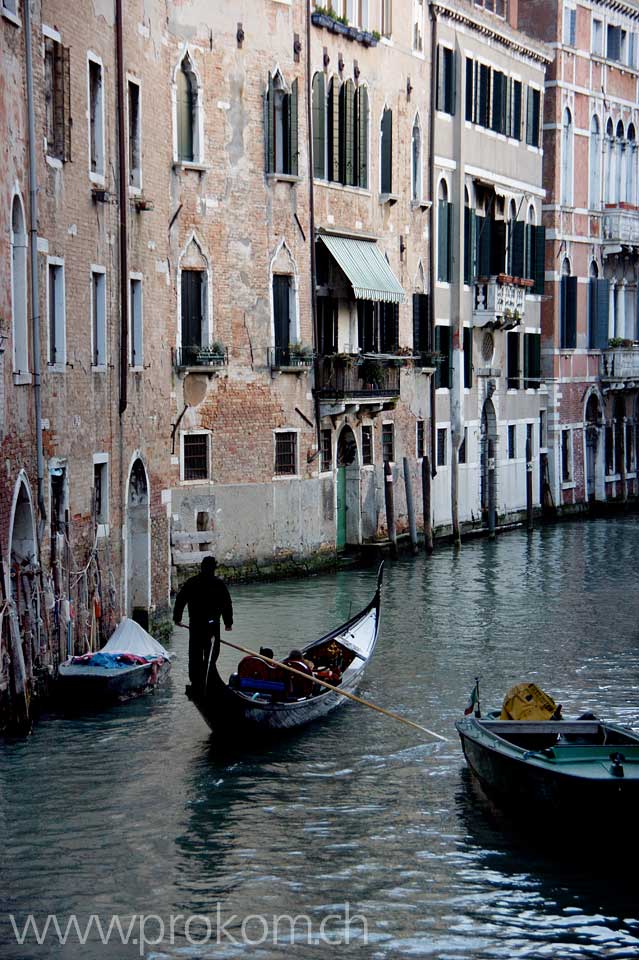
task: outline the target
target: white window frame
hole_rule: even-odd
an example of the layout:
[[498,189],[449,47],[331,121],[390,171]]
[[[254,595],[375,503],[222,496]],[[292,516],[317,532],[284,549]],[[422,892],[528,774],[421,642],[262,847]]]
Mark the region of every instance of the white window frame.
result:
[[[572,428],[561,428],[560,433],[560,477],[562,489],[569,489],[575,487],[574,474],[574,453],[573,434],[574,432]],[[563,435],[568,434],[568,477],[564,481],[563,470]]]
[[[518,440],[517,433],[517,423],[507,424],[507,457],[508,461],[515,461],[517,457]],[[511,450],[510,439],[512,435],[513,440],[512,447],[512,453]]]
[[[11,198],[10,251],[10,282],[12,333],[12,367],[15,384],[31,384],[29,330],[28,255],[28,235],[24,204],[19,191],[15,189]],[[13,228],[13,208],[17,201],[20,211],[24,243],[17,244]],[[17,250],[22,250],[20,256],[22,269],[20,275],[16,275],[15,264]],[[22,369],[21,365],[24,360],[27,369]],[[18,318],[18,304],[20,316]]]
[[[272,480],[276,481],[287,481],[300,478],[300,429],[291,427],[282,427],[273,430],[273,458],[272,462],[274,467]],[[288,434],[292,433],[296,435],[295,466],[295,472],[291,474],[280,474],[275,472],[277,449],[276,435],[281,434]]]
[[[576,7],[572,4],[567,4],[565,3],[563,7],[562,36],[562,41],[565,46],[576,47]],[[571,24],[573,14],[575,18],[575,34],[574,38],[570,33],[567,37],[566,35],[567,16],[568,18],[568,23]]]
[[[448,440],[449,431],[448,426],[444,426],[438,425],[437,428],[435,457],[437,467],[449,467],[449,438]],[[444,453],[444,458],[443,462],[440,462],[439,457],[439,437],[442,432],[445,436]]]
[[323,427],[322,426],[321,431],[322,437],[325,432],[330,433],[331,443],[331,454],[330,467],[326,470],[323,465],[322,448],[320,446],[319,463],[319,475],[327,476],[332,474],[335,463],[335,455],[334,432],[331,428]]
[[[592,17],[591,26],[591,50],[594,55],[602,57],[604,56],[604,23],[602,19],[596,17]],[[599,27],[599,41],[598,48],[597,50],[596,33],[596,29],[595,27],[596,23]]]
[[[105,372],[107,367],[107,306],[106,283],[106,269],[103,265],[92,264],[90,270],[90,313],[91,367],[94,372]],[[101,297],[102,317],[95,317],[96,304],[94,298],[95,292],[94,275],[103,277],[101,284],[102,290]],[[99,333],[100,326],[103,334],[101,349],[99,339],[97,345],[95,335],[97,327]],[[97,351],[97,358],[102,362],[95,363]],[[96,321],[94,325],[94,316]]]
[[395,464],[397,461],[397,438],[395,426],[395,422],[392,420],[382,421],[380,438],[381,460],[382,465],[385,462],[384,457],[384,442],[383,435],[385,427],[391,427],[393,436],[393,459],[388,463]]
[[5,0],[0,0],[0,12],[4,18],[5,18],[16,26],[21,26],[21,21],[19,13],[19,0],[15,0],[15,11],[10,8]]
[[103,485],[102,500],[103,504],[102,519],[96,518],[96,534],[98,538],[106,537],[109,533],[110,511],[110,485],[109,454],[105,452],[101,453],[97,453],[93,455],[93,490],[95,490],[95,466],[101,466],[105,467],[103,475],[105,482]]
[[[67,355],[66,346],[66,291],[64,258],[52,257],[47,257],[46,284],[47,349],[48,369],[53,372],[65,372]],[[57,295],[55,314],[56,340],[60,333],[61,349],[57,352],[62,355],[57,357],[55,361],[50,360],[52,347],[50,335],[50,267],[60,268],[61,288]]]
[[[196,64],[193,53],[189,46],[185,45],[180,54],[173,72],[172,94],[173,138],[173,166],[188,169],[206,169],[204,157],[204,128],[203,91],[201,79]],[[196,83],[196,98],[194,107],[193,128],[193,161],[180,160],[178,146],[178,115],[177,92],[177,78],[185,58],[189,60]]]
[[[142,83],[140,79],[132,74],[126,73],[127,89],[126,103],[127,119],[127,127],[126,131],[127,153],[128,191],[131,196],[141,196],[143,185],[142,158]],[[136,136],[138,147],[138,166],[134,168],[136,174],[134,183],[131,182],[132,169],[130,162],[130,107],[129,86],[137,86],[138,92],[138,105],[137,128]]]
[[[142,370],[144,366],[144,291],[143,287],[144,275],[139,272],[130,272],[129,275],[128,303],[129,313],[129,365],[131,370],[136,371]],[[140,351],[140,362],[134,363],[134,354],[133,349],[136,341],[135,336],[136,332],[139,333]],[[134,290],[139,289],[139,317],[134,315]],[[134,284],[139,284],[139,286],[134,288]]]
[[[212,436],[210,430],[202,429],[189,429],[180,432],[180,482],[186,485],[200,485],[204,483],[210,483],[212,479],[212,464],[211,460],[212,454]],[[184,440],[185,436],[194,436],[197,435],[204,435],[207,439],[207,477],[203,479],[198,478],[194,479],[185,479],[184,472],[185,463]]]
[[[106,184],[106,146],[105,123],[105,75],[103,62],[101,58],[90,50],[87,54],[87,137],[89,178],[92,183],[102,186]],[[95,140],[96,144],[96,171],[91,170],[91,145],[92,135],[91,112],[91,89],[90,66],[92,62],[100,68],[100,93],[99,114],[96,118]]]
[[[575,120],[573,112],[570,106],[566,104],[562,112],[561,135],[561,188],[560,201],[562,206],[572,207],[574,203],[574,161],[575,139]],[[570,118],[570,122],[567,126],[565,122],[566,112]]]
[[[362,469],[370,470],[374,468],[377,461],[375,453],[375,428],[374,424],[371,423],[367,424],[361,424],[359,441],[360,439],[361,461]],[[363,432],[365,428],[370,429],[371,443],[371,462],[365,464],[363,461]]]

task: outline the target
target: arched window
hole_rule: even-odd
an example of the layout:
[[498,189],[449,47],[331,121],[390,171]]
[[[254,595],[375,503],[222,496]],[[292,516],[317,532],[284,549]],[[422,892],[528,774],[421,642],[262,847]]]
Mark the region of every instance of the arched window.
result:
[[392,110],[386,107],[383,112],[380,129],[380,192],[383,194],[392,194]]
[[289,92],[279,69],[274,76],[269,74],[266,98],[266,125],[267,173],[281,173],[287,175],[298,176],[298,80],[293,81]]
[[610,203],[614,202],[615,162],[614,126],[610,117],[606,125],[605,165],[604,174],[604,192],[605,202]]
[[627,133],[626,158],[626,198],[627,202],[633,205],[637,205],[637,193],[636,189],[637,183],[636,171],[637,157],[637,148],[634,124],[630,123]]
[[626,177],[626,147],[624,129],[621,119],[617,124],[616,131],[616,152],[617,156],[615,181],[614,188],[614,197],[613,202],[618,203],[625,199]]
[[419,120],[416,116],[412,131],[411,148],[411,198],[413,202],[417,202],[421,201],[422,193],[422,135]]
[[577,277],[572,276],[570,261],[565,257],[562,266],[560,288],[560,347],[566,349],[572,349],[576,348],[577,330]]
[[351,186],[355,185],[355,91],[353,81],[349,79],[341,85],[339,97],[339,119],[340,141],[339,164],[339,178],[341,183]]
[[339,104],[340,84],[338,79],[335,75],[330,81],[328,86],[327,109],[327,180],[334,182],[339,182],[339,157],[340,153]]
[[299,330],[296,307],[296,273],[294,261],[286,245],[282,243],[271,265],[273,318],[273,352],[272,367],[289,366],[294,358],[290,346],[297,344],[299,337]]
[[562,132],[562,167],[561,190],[561,203],[565,205],[572,205],[573,201],[573,161],[574,135],[572,117],[570,110],[566,108],[563,115]]
[[322,179],[326,178],[326,95],[325,78],[323,72],[316,72],[313,78],[312,85],[312,110],[313,132],[313,157],[314,177]]
[[437,224],[438,238],[437,277],[438,281],[449,283],[452,279],[452,230],[453,226],[452,215],[452,205],[448,200],[448,187],[446,181],[443,177],[439,184],[438,195],[438,217]]
[[180,261],[179,279],[180,283],[180,335],[181,365],[186,366],[206,363],[206,351],[211,345],[211,333],[209,317],[208,263],[197,241],[193,238],[188,245]]
[[27,238],[23,208],[19,196],[15,195],[13,200],[11,230],[11,274],[13,357],[13,371],[19,375],[28,375],[29,371],[27,292]]
[[589,204],[591,208],[596,209],[599,207],[601,195],[601,148],[600,127],[598,117],[593,114],[590,127],[589,156]]
[[176,79],[176,110],[177,132],[177,159],[182,162],[194,162],[201,159],[200,154],[198,119],[199,104],[198,95],[198,85],[192,61],[187,53],[182,60],[178,69]]

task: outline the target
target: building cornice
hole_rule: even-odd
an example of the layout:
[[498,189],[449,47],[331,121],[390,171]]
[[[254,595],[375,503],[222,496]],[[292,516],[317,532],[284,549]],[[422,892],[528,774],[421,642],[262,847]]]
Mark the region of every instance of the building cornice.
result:
[[625,14],[635,19],[639,19],[639,3],[628,0],[591,0],[593,6],[600,7],[609,10]]
[[553,61],[554,54],[550,47],[540,41],[535,40],[522,31],[516,30],[505,21],[500,20],[493,14],[487,13],[473,4],[464,0],[430,0],[431,10],[437,15],[465,25],[471,29],[507,47],[512,51],[546,65]]

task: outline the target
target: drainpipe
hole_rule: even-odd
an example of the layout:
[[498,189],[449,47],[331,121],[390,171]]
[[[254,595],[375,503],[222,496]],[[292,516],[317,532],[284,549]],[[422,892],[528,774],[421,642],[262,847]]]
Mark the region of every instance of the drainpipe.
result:
[[117,88],[118,160],[119,220],[120,297],[120,315],[121,319],[120,340],[120,389],[119,412],[121,418],[127,407],[128,365],[128,263],[127,212],[128,197],[126,169],[124,110],[124,64],[123,41],[123,15],[122,0],[116,0],[116,54]]
[[30,0],[24,2],[26,71],[28,124],[29,187],[30,199],[30,223],[29,227],[33,354],[33,377],[36,432],[37,488],[37,498],[39,514],[39,541],[42,537],[47,514],[44,498],[44,467],[42,421],[40,316],[39,303],[37,242],[37,197],[36,144],[33,86],[32,36]]
[[[435,338],[435,293],[436,259],[435,243],[436,229],[437,201],[435,195],[435,180],[434,167],[435,143],[436,87],[434,74],[437,60],[437,15],[431,4],[429,8],[431,20],[431,68],[430,72],[431,88],[429,146],[429,189],[431,202],[430,215],[429,267],[430,277],[429,318],[431,348],[434,350]],[[436,461],[436,396],[435,375],[430,375],[430,406],[431,410],[430,423],[431,474],[434,478],[437,474]]]
[[[464,125],[460,95],[457,99],[453,130],[453,143],[457,161],[456,169],[451,180],[456,186],[452,192],[455,213],[452,242],[454,254],[454,264],[451,288],[451,302],[452,384],[450,392],[451,452],[450,474],[451,480],[451,514],[453,542],[457,545],[461,544],[459,517],[459,451],[463,434],[463,371],[462,367],[463,349],[463,249],[462,244],[463,232],[464,188],[465,170]],[[460,47],[458,42],[455,51],[456,69],[456,88],[462,91],[463,63]]]
[[314,402],[316,426],[317,456],[321,456],[321,440],[319,382],[320,362],[318,354],[319,346],[319,338],[317,326],[316,262],[315,241],[314,184],[314,165],[312,123],[312,74],[311,51],[311,3],[306,2],[306,40],[307,52],[306,56],[307,106],[307,137],[309,165],[309,222],[310,244],[312,329],[314,353]]

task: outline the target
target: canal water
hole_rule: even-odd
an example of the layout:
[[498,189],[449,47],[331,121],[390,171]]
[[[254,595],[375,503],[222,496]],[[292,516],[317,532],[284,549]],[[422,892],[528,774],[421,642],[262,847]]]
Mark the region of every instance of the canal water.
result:
[[[185,695],[186,633],[178,629],[172,644],[178,655],[169,684],[156,695],[81,719],[47,718],[26,742],[0,744],[0,956],[8,960],[129,958],[285,957],[436,958],[440,960],[493,960],[639,957],[639,868],[635,861],[596,864],[584,853],[568,852],[519,835],[491,813],[471,787],[454,727],[478,672],[485,705],[498,705],[509,685],[532,679],[563,704],[566,717],[588,710],[639,727],[639,520],[629,518],[572,524],[465,544],[459,554],[443,546],[432,556],[386,564],[381,637],[360,693],[449,737],[448,743],[428,743],[416,732],[351,703],[325,721],[272,747],[234,752],[225,741],[215,743]],[[373,570],[233,589],[236,625],[230,640],[273,647],[278,655],[320,635],[366,603],[374,590]],[[93,925],[83,947],[73,926],[63,946],[52,923],[39,947],[32,927],[23,931],[30,914],[41,929],[50,914],[62,930],[74,915],[84,937],[92,915],[99,917],[107,945]],[[624,852],[624,826],[599,821],[593,809],[593,829],[609,835],[611,848]],[[129,941],[105,932],[115,916]],[[293,927],[273,920],[287,916],[304,917]],[[223,666],[229,671],[236,660],[225,653]]]

